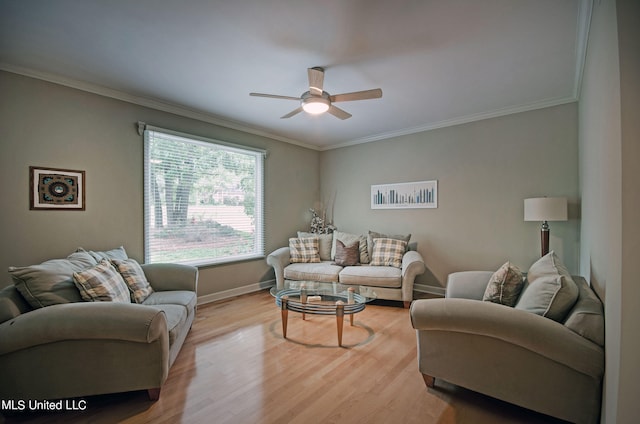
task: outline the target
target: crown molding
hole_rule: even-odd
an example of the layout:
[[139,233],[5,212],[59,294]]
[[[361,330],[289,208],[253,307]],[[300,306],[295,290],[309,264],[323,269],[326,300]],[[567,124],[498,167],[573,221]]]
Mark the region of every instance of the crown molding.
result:
[[314,150],[319,150],[318,146],[274,134],[254,128],[240,122],[224,119],[216,115],[185,107],[181,105],[167,102],[152,98],[133,94],[86,82],[58,75],[15,66],[5,63],[0,63],[0,70],[25,76],[99,95],[169,113],[205,122],[219,126],[276,140]]
[[582,0],[580,7],[578,18],[576,40],[576,66],[574,80],[574,96],[578,101],[580,97],[588,44],[589,32],[591,23],[593,7],[593,0]]
[[321,149],[323,151],[363,144],[428,131],[436,129],[454,126],[513,114],[551,107],[576,102],[578,98],[570,97],[549,99],[538,102],[500,109],[492,111],[469,115],[457,118],[427,124],[423,126],[408,128],[390,132],[382,133],[325,147]]
[[589,26],[591,18],[591,0],[583,0],[579,21],[576,72],[576,82],[574,88],[574,95],[569,97],[548,99],[542,101],[475,114],[394,131],[375,134],[369,136],[327,146],[314,145],[264,131],[239,122],[228,120],[212,114],[189,108],[180,105],[129,93],[55,74],[47,73],[4,63],[0,63],[1,70],[61,85],[102,96],[201,121],[227,128],[272,139],[316,151],[325,151],[378,141],[483,120],[575,102],[578,100],[585,59]]

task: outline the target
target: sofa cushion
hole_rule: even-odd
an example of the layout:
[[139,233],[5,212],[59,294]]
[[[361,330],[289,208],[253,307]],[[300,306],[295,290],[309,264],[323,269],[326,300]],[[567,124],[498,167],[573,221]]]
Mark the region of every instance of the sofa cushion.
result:
[[524,284],[523,275],[519,268],[507,261],[492,275],[486,288],[482,300],[501,304],[512,307],[516,304]]
[[371,257],[370,265],[375,266],[390,266],[400,268],[402,265],[402,259],[405,252],[407,244],[405,241],[391,238],[375,238],[373,241],[373,249]]
[[293,263],[284,268],[284,278],[291,280],[303,280],[323,282],[339,282],[339,274],[343,267],[335,265],[330,262],[322,262],[320,263]]
[[73,273],[95,266],[98,262],[87,252],[74,252],[65,259],[54,259],[46,261],[40,264],[23,267],[8,267],[16,288],[32,308],[39,308],[62,303],[81,302],[82,298],[73,281]]
[[390,235],[377,232],[369,230],[368,232],[367,241],[368,254],[371,259],[374,244],[373,240],[376,238],[387,238],[401,240],[406,241],[407,245],[406,249],[408,249],[408,245],[412,234],[404,235]]
[[604,335],[605,331],[603,306],[600,300],[582,277],[575,277],[574,281],[578,287],[579,291],[579,297],[571,311],[569,313],[564,323],[566,327],[589,340],[603,347],[605,343]]
[[165,314],[167,322],[167,326],[169,333],[169,345],[171,346],[179,335],[180,335],[188,317],[187,309],[181,305],[167,304],[152,305],[158,309],[162,310]]
[[367,239],[364,235],[360,235],[335,231],[334,236],[332,247],[331,259],[335,261],[336,251],[336,241],[338,240],[342,241],[346,245],[350,245],[355,241],[359,241],[359,247],[360,255],[359,262],[364,264],[370,262],[370,257],[368,253],[367,243]]
[[322,234],[298,231],[298,238],[302,238],[317,237],[319,242],[319,246],[318,247],[320,259],[322,261],[327,261],[331,260],[331,254],[333,239],[333,234]]
[[[112,259],[125,260],[129,258],[123,246],[106,251],[89,251],[88,253],[98,262],[104,259],[110,260]],[[83,250],[82,248],[78,248],[79,251]]]
[[135,303],[142,303],[153,291],[153,290],[146,278],[144,272],[138,263],[138,262],[130,258],[131,259],[121,260],[116,259],[110,260],[120,274],[129,288],[131,295],[131,300]]
[[527,276],[527,282],[515,307],[524,310],[561,322],[575,303],[578,297],[579,291],[566,268],[560,261],[553,251],[541,258],[530,267]]
[[73,274],[73,279],[82,297],[86,301],[108,301],[124,303],[131,303],[130,293],[128,288],[122,277],[108,260],[104,259],[93,267]]
[[144,305],[151,306],[162,305],[164,304],[179,305],[184,307],[188,310],[194,310],[197,302],[197,296],[195,292],[182,290],[175,290],[171,291],[155,291],[148,296],[143,302]]
[[18,291],[15,286],[10,285],[0,290],[0,324],[9,320],[15,318],[24,313],[32,311],[33,309],[26,301],[22,295]]
[[340,240],[336,240],[336,245],[335,264],[342,266],[351,266],[359,264],[360,257],[359,242],[357,239],[347,246]]
[[354,266],[346,267],[339,273],[339,283],[347,285],[362,285],[378,287],[400,288],[402,285],[402,276],[400,268],[384,266],[374,266],[370,265]]
[[307,238],[289,238],[290,260],[291,263],[316,263],[321,262],[318,249],[319,241],[317,237],[311,237]]

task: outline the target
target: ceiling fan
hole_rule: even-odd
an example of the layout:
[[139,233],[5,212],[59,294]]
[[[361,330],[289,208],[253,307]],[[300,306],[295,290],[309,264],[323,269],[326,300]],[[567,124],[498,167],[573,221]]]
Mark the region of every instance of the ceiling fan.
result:
[[263,97],[290,100],[295,100],[300,102],[300,106],[289,113],[281,117],[281,119],[289,118],[303,111],[312,114],[320,114],[327,112],[336,117],[343,120],[351,117],[352,115],[345,111],[333,105],[332,103],[380,98],[382,97],[382,91],[380,88],[362,91],[332,95],[323,90],[324,73],[324,69],[320,67],[308,68],[309,90],[305,92],[299,97],[295,97],[257,93],[250,93],[251,96]]

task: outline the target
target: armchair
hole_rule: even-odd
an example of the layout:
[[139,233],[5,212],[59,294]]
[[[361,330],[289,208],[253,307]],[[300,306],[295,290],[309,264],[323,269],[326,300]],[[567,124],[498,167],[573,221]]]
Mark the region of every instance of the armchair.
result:
[[428,387],[433,389],[437,378],[478,392],[549,415],[576,423],[596,423],[600,420],[601,387],[604,370],[603,330],[602,305],[582,277],[572,277],[579,289],[579,297],[563,324],[533,313],[494,303],[481,301],[492,272],[456,272],[449,276],[445,298],[415,300],[409,313],[417,335],[419,368]]

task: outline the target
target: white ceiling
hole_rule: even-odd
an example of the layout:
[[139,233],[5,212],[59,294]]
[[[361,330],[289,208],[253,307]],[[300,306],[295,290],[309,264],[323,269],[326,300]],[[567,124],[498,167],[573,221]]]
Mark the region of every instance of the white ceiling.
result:
[[[591,10],[591,0],[295,0],[0,0],[0,68],[135,102],[321,150],[380,139],[495,116],[575,101],[578,95]],[[295,101],[249,97],[250,91],[299,97],[308,88],[307,67],[325,67],[325,90],[332,94],[382,87],[383,98],[337,104],[354,116],[344,122],[328,114],[317,117],[302,113],[286,120],[279,117],[300,106]]]

